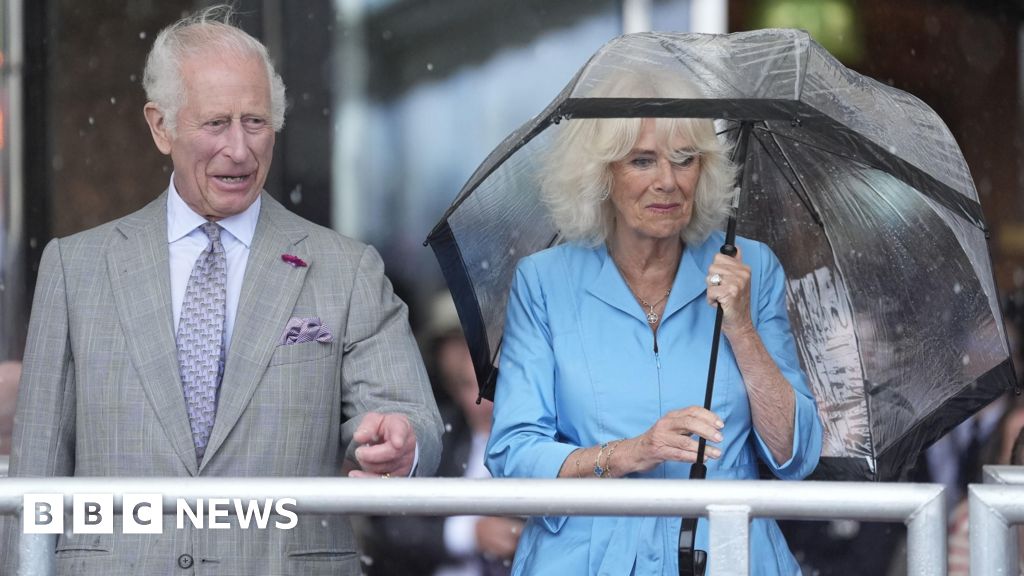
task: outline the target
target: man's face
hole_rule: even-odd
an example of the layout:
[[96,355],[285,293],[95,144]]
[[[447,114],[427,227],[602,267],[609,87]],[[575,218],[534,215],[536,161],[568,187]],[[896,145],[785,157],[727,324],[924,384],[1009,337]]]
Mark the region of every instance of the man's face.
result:
[[258,58],[204,53],[186,59],[181,66],[186,98],[178,114],[176,135],[170,136],[162,122],[162,113],[151,104],[147,104],[146,115],[158,146],[162,152],[171,156],[175,172],[174,184],[183,200],[197,213],[212,220],[218,220],[242,212],[254,202],[262,189],[271,163],[275,134],[271,124],[270,89],[265,67]]

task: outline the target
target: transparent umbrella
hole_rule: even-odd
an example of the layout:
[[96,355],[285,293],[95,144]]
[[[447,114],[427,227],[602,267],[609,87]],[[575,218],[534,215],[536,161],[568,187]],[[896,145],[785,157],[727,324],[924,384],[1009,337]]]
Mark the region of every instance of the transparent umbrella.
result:
[[[764,30],[724,35],[644,33],[619,37],[600,49],[547,108],[501,143],[475,172],[427,239],[440,261],[467,335],[483,397],[493,398],[507,297],[515,265],[521,257],[561,241],[539,200],[538,168],[560,123],[565,119],[607,117],[698,117],[714,119],[721,138],[735,143],[742,122],[750,126],[737,216],[737,233],[771,245],[786,270],[788,308],[800,355],[826,429],[818,478],[890,480],[904,477],[919,451],[1013,385],[1014,379],[987,247],[987,235],[976,191],[961,152],[941,119],[918,98],[846,69],[802,30]],[[624,74],[643,72],[680,75],[691,88],[678,94],[616,94],[612,84]]]

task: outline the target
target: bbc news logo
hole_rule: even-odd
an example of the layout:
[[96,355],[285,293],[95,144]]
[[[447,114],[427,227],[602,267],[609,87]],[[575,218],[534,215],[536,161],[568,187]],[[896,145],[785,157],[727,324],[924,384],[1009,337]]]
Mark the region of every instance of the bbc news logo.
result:
[[[176,527],[180,530],[188,524],[197,529],[227,529],[233,526],[227,519],[233,515],[240,529],[266,529],[271,526],[288,531],[297,525],[297,516],[293,509],[297,502],[292,498],[253,500],[218,498],[198,498],[194,508],[184,499],[176,499]],[[112,534],[114,530],[114,495],[107,493],[73,494],[71,515],[72,523],[71,531],[75,534]],[[125,534],[161,534],[163,530],[163,497],[159,494],[148,493],[144,494],[123,494],[121,531]],[[65,532],[64,494],[24,494],[23,532],[31,534],[60,534]]]

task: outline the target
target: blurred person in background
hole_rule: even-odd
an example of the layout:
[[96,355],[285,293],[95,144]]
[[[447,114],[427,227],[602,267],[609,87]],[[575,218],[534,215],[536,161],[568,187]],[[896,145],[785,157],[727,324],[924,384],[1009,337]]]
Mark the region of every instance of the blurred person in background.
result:
[[[948,511],[952,513],[957,504],[966,498],[968,484],[978,480],[973,480],[984,464],[981,460],[986,444],[1000,443],[1001,425],[1007,414],[1014,408],[1015,394],[1010,392],[1001,396],[983,408],[939,439],[924,452],[923,459],[911,473],[911,479],[917,482],[936,482],[944,485]],[[1024,367],[1021,333],[1024,326],[1024,294],[1017,293],[1005,298],[1002,305],[1005,330],[1018,385],[1022,384],[1022,371]]]
[[[43,253],[33,305],[14,429],[11,476],[179,477],[334,476],[342,469],[357,477],[432,475],[439,459],[442,427],[419,351],[408,324],[406,306],[394,295],[376,250],[293,215],[263,190],[278,130],[284,125],[284,86],[261,43],[231,23],[231,7],[214,6],[169,26],[156,37],[143,76],[148,100],[143,111],[158,151],[169,156],[174,168],[167,191],[141,210],[97,228],[50,242]],[[242,529],[236,516],[228,514],[229,529],[176,528],[174,515],[164,516],[162,534],[59,534],[55,550],[57,574],[124,576],[147,574],[361,574],[355,536],[348,517],[302,514],[290,528]],[[16,554],[8,529],[7,561]],[[2,573],[15,573],[10,562]]]
[[[1024,436],[1024,399],[1012,392],[1008,392],[952,432],[958,431],[966,425],[977,428],[977,423],[995,416],[996,421],[989,433],[983,436],[978,434],[976,440],[959,455],[960,465],[965,468],[956,487],[960,495],[959,499],[950,509],[948,548],[948,576],[968,576],[970,572],[969,514],[968,484],[983,483],[983,468],[987,465],[1023,465],[1020,441]],[[1024,382],[1024,340],[1021,335],[1024,324],[1024,293],[1016,292],[1005,299],[1003,306],[1004,322],[1018,385]],[[1024,531],[1019,527],[1011,527],[1018,535],[1018,553],[1024,553]],[[1024,574],[1024,557],[1018,559],[1020,572]]]
[[[996,427],[995,433],[991,434],[985,444],[980,447],[976,463],[968,478],[968,484],[983,483],[983,467],[987,465],[1008,465],[1021,463],[1014,461],[1014,446],[1017,439],[1024,431],[1024,401],[1017,397],[1007,397],[1009,409],[1005,410]],[[948,555],[948,576],[968,576],[970,572],[969,513],[969,501],[966,494],[952,510],[949,522]],[[1018,553],[1024,552],[1024,533],[1019,526],[1013,526],[1010,531],[1016,531],[1018,538]],[[1020,573],[1024,573],[1024,558],[1018,558]]]
[[[518,518],[479,516],[430,517],[422,516],[390,516],[370,518],[370,532],[367,536],[368,574],[374,576],[432,575],[437,576],[502,576],[510,574],[512,560],[524,522]],[[488,401],[477,402],[479,390],[472,361],[451,296],[446,291],[433,297],[423,343],[445,428],[442,439],[443,451],[437,475],[443,477],[468,478],[490,478],[484,465],[484,451],[492,425],[492,404]]]
[[9,455],[11,450],[11,443],[13,431],[17,394],[21,374],[22,364],[18,361],[5,361],[0,363],[0,455]]

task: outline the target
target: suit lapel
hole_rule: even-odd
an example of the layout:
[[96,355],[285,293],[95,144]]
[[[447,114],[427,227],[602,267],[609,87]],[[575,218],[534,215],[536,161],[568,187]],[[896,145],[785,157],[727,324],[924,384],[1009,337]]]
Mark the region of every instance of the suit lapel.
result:
[[137,213],[121,220],[115,226],[122,236],[114,240],[107,254],[108,272],[121,325],[125,333],[129,353],[140,378],[142,387],[174,449],[192,475],[197,473],[195,452],[182,391],[176,345],[173,330],[170,288],[165,193]]
[[[218,401],[217,415],[202,467],[211,460],[238,421],[251,398],[267,366],[288,321],[304,282],[308,268],[314,265],[301,243],[307,234],[281,205],[264,193],[262,197],[260,214],[247,262],[232,339]],[[306,267],[292,266],[281,259],[282,254],[291,254],[305,261]]]

